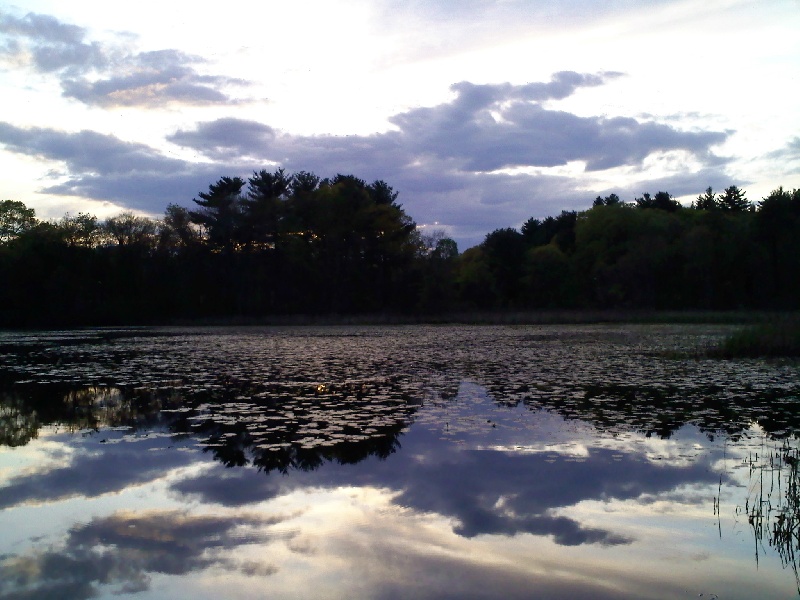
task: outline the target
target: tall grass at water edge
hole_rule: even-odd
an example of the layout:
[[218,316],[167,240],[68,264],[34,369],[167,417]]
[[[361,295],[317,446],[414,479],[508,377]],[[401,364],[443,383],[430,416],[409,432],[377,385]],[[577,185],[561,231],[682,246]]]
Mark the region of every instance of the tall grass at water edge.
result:
[[729,335],[716,346],[708,350],[707,355],[715,358],[786,357],[800,357],[800,315],[779,317],[750,325]]

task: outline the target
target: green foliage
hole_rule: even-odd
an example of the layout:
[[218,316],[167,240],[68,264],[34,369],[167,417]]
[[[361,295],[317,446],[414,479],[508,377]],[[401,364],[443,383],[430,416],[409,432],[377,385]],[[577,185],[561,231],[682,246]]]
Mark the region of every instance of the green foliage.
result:
[[521,232],[525,239],[526,247],[535,247],[555,243],[565,252],[570,252],[574,249],[575,235],[575,227],[578,215],[575,211],[563,211],[556,217],[548,217],[541,221],[537,219],[531,218],[522,225]]
[[487,267],[491,270],[500,299],[507,305],[515,305],[519,304],[521,291],[519,283],[523,273],[523,266],[525,246],[524,236],[514,228],[497,229],[488,234],[482,244],[483,254]]
[[800,357],[800,318],[790,318],[767,322],[747,327],[729,336],[718,346],[708,351],[709,356],[721,358],[776,357]]
[[532,248],[527,251],[525,257],[523,283],[526,295],[525,304],[532,308],[553,308],[573,306],[576,301],[574,287],[574,280],[569,259],[565,253],[555,244],[549,244]]
[[191,221],[191,217],[189,211],[184,207],[174,204],[169,204],[166,209],[163,221],[159,230],[159,246],[164,250],[169,251],[192,246],[198,243],[200,238],[198,232],[194,227]]
[[791,192],[785,191],[782,187],[775,190],[760,202],[754,217],[754,238],[765,255],[760,267],[765,279],[763,286],[775,307],[782,308],[795,308],[800,297],[800,189],[796,189]]
[[469,308],[486,309],[494,307],[498,300],[495,277],[487,259],[486,254],[482,246],[477,246],[467,250],[460,255],[455,274],[455,283],[462,303]]
[[597,196],[593,203],[593,206],[611,206],[616,205],[622,203],[618,195],[613,193],[605,197]]
[[419,273],[419,286],[418,299],[415,309],[423,313],[435,313],[444,311],[455,305],[457,297],[454,276],[456,264],[458,257],[458,250],[456,242],[450,238],[446,237],[445,232],[440,230],[428,235],[422,235],[420,239],[420,252],[416,260]]

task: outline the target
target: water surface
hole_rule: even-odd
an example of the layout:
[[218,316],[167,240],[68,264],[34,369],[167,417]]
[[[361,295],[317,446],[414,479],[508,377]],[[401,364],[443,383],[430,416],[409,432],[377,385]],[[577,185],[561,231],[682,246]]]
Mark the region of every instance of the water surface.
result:
[[800,370],[795,362],[697,360],[686,353],[720,339],[731,328],[724,326],[615,326],[235,328],[132,329],[0,334],[0,598],[264,598],[577,598],[784,598],[798,596],[797,565],[798,498],[797,487]]

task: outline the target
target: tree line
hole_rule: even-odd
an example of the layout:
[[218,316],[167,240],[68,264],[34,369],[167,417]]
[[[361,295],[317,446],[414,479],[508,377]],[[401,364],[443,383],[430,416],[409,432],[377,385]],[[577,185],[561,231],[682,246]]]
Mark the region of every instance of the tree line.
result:
[[626,204],[616,194],[596,198],[591,208],[582,212],[568,211],[543,220],[530,219],[518,230],[510,228],[492,231],[479,246],[469,249],[461,257],[457,283],[461,299],[482,307],[546,308],[567,307],[675,309],[795,309],[800,307],[800,190],[787,191],[780,187],[759,202],[750,202],[740,188],[733,185],[716,195],[710,187],[686,208],[666,192],[647,194]]
[[156,322],[190,319],[300,314],[441,313],[450,311],[569,308],[727,309],[751,308],[800,309],[800,190],[777,189],[759,202],[752,202],[734,185],[717,194],[710,187],[687,208],[665,191],[624,202],[615,194],[596,198],[589,209],[526,221],[520,229],[502,228],[488,233],[482,243],[459,254],[456,243],[442,232],[425,234],[397,202],[398,194],[383,180],[370,183],[349,174],[324,179],[306,171],[290,174],[281,169],[255,171],[251,178],[222,177],[194,199],[192,210],[171,203],[160,220],[124,213],[101,221],[86,212],[44,222],[20,201],[0,201],[0,324],[7,326],[38,326]]

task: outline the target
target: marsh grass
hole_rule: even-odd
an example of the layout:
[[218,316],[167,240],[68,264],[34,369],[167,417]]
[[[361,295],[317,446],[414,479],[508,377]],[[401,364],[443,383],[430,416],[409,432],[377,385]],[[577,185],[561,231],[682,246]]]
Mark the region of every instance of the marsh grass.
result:
[[766,321],[748,326],[728,336],[718,345],[707,350],[707,355],[714,358],[785,357],[800,357],[800,317],[795,315]]
[[643,324],[739,324],[756,323],[769,317],[764,313],[749,311],[674,311],[603,309],[549,309],[545,310],[525,310],[467,311],[436,313],[379,313],[357,314],[308,314],[274,315],[262,317],[229,317],[210,319],[179,319],[163,323],[152,323],[152,325],[191,326],[317,326],[436,325],[554,325],[620,323]]

